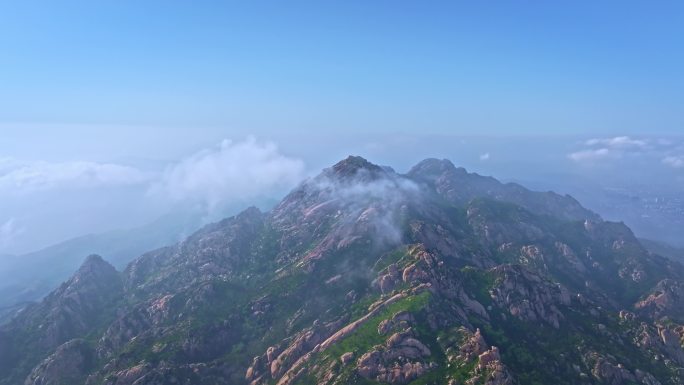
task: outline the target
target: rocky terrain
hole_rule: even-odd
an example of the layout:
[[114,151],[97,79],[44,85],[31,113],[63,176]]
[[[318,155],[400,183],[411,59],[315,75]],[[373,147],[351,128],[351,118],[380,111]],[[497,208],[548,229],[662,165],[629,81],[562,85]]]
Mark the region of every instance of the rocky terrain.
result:
[[89,256],[74,276],[40,303],[29,306],[0,328],[0,385],[86,384],[91,385],[235,384],[443,384],[447,385],[560,384],[684,384],[684,268],[678,263],[647,251],[624,224],[607,222],[569,196],[530,191],[521,186],[470,173],[446,160],[427,159],[404,175],[351,156],[298,186],[269,213],[250,208],[238,215],[205,227],[181,243],[145,253],[119,272],[98,256]]

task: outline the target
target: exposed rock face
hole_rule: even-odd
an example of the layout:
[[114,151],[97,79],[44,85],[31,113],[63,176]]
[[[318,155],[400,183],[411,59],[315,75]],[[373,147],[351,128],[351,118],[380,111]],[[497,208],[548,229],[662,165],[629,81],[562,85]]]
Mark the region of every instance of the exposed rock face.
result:
[[513,384],[513,379],[506,367],[502,364],[500,355],[497,347],[492,347],[491,349],[484,352],[479,355],[475,373],[479,374],[468,381],[468,383],[474,384],[478,382],[477,378],[483,379],[485,385],[509,385]]
[[664,316],[669,316],[677,319],[684,320],[684,284],[668,279],[659,282],[650,294],[644,299],[635,304],[635,308],[640,312],[646,314],[654,319],[658,319]]
[[557,250],[560,254],[570,265],[573,269],[582,274],[587,272],[587,268],[583,262],[567,244],[560,242],[556,242],[555,246]]
[[554,285],[535,274],[519,266],[503,265],[492,270],[499,278],[499,282],[491,293],[493,299],[500,307],[507,308],[512,316],[531,322],[542,321],[551,325],[555,328],[559,328],[564,317],[558,306],[567,306],[571,304],[571,298],[568,290],[559,285]]
[[486,352],[489,348],[481,334],[480,329],[476,329],[475,333],[470,334],[465,328],[461,328],[459,331],[467,336],[464,343],[458,348],[458,355],[454,357],[449,357],[450,361],[465,362],[469,362]]
[[227,279],[233,276],[248,262],[243,259],[251,255],[251,250],[256,237],[263,229],[265,215],[253,206],[234,217],[207,226],[177,245],[161,249],[145,254],[130,264],[125,271],[127,287],[131,290],[142,290],[160,295],[168,294],[186,286],[208,281],[218,278]]
[[628,370],[620,363],[616,363],[612,357],[603,356],[597,353],[590,353],[586,359],[593,364],[591,371],[592,374],[597,380],[604,381],[608,384],[613,385],[618,385],[637,381],[635,375]]
[[72,278],[41,303],[20,311],[10,323],[0,326],[0,385],[68,383],[97,385],[234,384],[239,385],[296,384],[341,385],[372,381],[391,384],[426,383],[507,385],[529,381],[548,383],[680,385],[684,380],[682,289],[684,267],[645,251],[625,224],[605,222],[572,199],[552,193],[537,193],[459,169],[447,161],[425,160],[405,175],[351,156],[297,187],[271,211],[262,214],[256,207],[204,228],[178,244],[143,254],[120,274],[99,258],[92,256]]
[[[479,328],[473,332],[464,327],[460,327],[451,333],[452,337],[446,340],[437,341],[442,345],[446,347],[446,350],[449,366],[455,366],[459,369],[473,365],[474,369],[471,375],[464,383],[467,384],[478,384],[483,383],[492,385],[513,384],[513,377],[502,361],[498,348],[494,346],[490,347],[486,342]],[[458,379],[452,378],[449,383],[458,383]]]
[[57,350],[36,367],[32,371],[25,381],[24,385],[59,385],[68,383],[72,384],[81,383],[84,379],[84,373],[87,373],[92,367],[94,363],[94,353],[89,345],[82,340],[76,339],[63,344]]
[[392,318],[381,321],[378,327],[378,334],[384,335],[393,330],[405,330],[409,328],[411,324],[415,324],[415,317],[410,313],[405,311],[401,311],[403,312],[396,313]]
[[140,379],[142,379],[152,371],[150,365],[140,364],[117,372],[116,371],[115,377],[116,379],[114,383],[116,385],[127,385],[132,384]]
[[391,293],[397,286],[402,281],[402,277],[400,273],[396,264],[391,264],[381,273],[375,282],[379,290],[384,294]]
[[354,357],[354,354],[351,352],[347,352],[340,357],[341,362],[346,365],[347,364],[351,363]]
[[272,346],[267,349],[265,355],[256,357],[254,359],[246,374],[246,379],[254,383],[257,383],[268,378],[277,379],[281,377],[299,360],[331,336],[334,332],[338,331],[343,324],[344,319],[341,319],[322,325],[312,327],[301,332],[295,336],[288,346]]
[[334,327],[328,327],[327,330],[309,330],[297,336],[291,344],[270,363],[270,376],[275,379],[283,375],[286,370],[298,359],[313,349],[317,345],[322,342],[334,331]]
[[402,332],[393,334],[384,345],[376,347],[359,358],[357,362],[357,371],[364,378],[392,384],[405,384],[419,377],[434,366],[423,361],[431,355],[430,350],[421,342],[414,338],[413,333],[409,330]]

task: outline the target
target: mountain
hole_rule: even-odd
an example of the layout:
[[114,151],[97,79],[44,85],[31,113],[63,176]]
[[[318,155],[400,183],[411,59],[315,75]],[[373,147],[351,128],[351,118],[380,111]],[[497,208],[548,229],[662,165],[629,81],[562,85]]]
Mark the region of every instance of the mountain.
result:
[[665,256],[674,260],[684,263],[684,248],[673,246],[663,242],[653,240],[645,239],[640,239],[640,242],[649,250],[655,253],[660,255]]
[[84,255],[95,253],[103,255],[118,268],[124,268],[128,262],[148,250],[164,246],[178,241],[188,234],[200,227],[202,214],[186,211],[168,215],[146,225],[131,229],[109,231],[104,233],[84,235],[31,253],[17,256],[0,256],[0,324],[3,319],[3,314],[10,314],[23,307],[26,303],[39,300],[68,278],[78,267]]
[[647,251],[624,224],[605,221],[570,197],[548,192],[535,192],[465,171],[446,160],[427,159],[405,174],[351,156],[299,185],[268,213],[252,207],[235,216],[207,226],[177,244],[142,254],[119,272],[96,255],[89,257],[75,275],[40,303],[29,306],[0,328],[0,384],[94,384],[118,385],[189,384],[489,384],[684,384],[684,266]]

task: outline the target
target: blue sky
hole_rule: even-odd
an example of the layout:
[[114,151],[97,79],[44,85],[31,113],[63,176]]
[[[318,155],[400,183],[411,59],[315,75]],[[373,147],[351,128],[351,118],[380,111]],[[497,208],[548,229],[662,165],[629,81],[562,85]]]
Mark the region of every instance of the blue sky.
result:
[[663,1],[481,2],[349,1],[342,2],[82,1],[0,2],[0,130],[17,132],[16,123],[25,124],[21,131],[36,134],[53,129],[44,125],[84,125],[90,129],[115,125],[134,134],[146,126],[184,134],[199,129],[264,134],[282,130],[303,133],[318,131],[491,134],[589,134],[680,133],[684,128],[684,42],[684,3]]

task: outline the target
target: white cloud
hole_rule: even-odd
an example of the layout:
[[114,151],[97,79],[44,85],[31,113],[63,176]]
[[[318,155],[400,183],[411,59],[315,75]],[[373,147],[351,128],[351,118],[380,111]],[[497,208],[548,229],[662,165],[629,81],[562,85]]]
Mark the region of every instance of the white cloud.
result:
[[355,180],[341,182],[334,178],[325,177],[313,180],[313,185],[325,195],[324,202],[337,202],[349,212],[354,213],[352,217],[356,216],[357,223],[366,223],[370,225],[377,242],[398,243],[402,236],[402,229],[399,218],[402,206],[413,197],[423,193],[419,185],[411,180],[401,177],[383,178],[379,179],[367,178],[366,170],[361,170]]
[[648,141],[638,139],[634,139],[628,136],[616,136],[618,137],[606,138],[595,138],[587,140],[585,143],[588,146],[600,146],[605,148],[618,149],[627,149],[644,148],[648,147]]
[[664,158],[663,157],[662,162],[665,164],[674,168],[684,168],[684,156],[668,156]]
[[654,137],[637,139],[626,136],[618,136],[607,138],[594,138],[582,142],[583,149],[568,154],[568,158],[578,163],[592,164],[597,162],[617,160],[637,162],[641,164],[664,165],[677,169],[684,169],[684,143],[681,139],[669,138],[658,138]]
[[585,150],[574,152],[568,155],[570,159],[577,162],[592,161],[598,160],[609,157],[609,156],[613,155],[608,148],[600,148],[598,149],[593,149]]
[[135,168],[111,163],[101,163],[82,161],[76,161],[52,163],[43,161],[37,161],[25,162],[10,158],[2,158],[0,162],[0,191],[36,191],[49,189],[57,187],[65,187],[86,188],[104,186],[137,184],[146,181],[145,175],[139,170]]
[[585,141],[583,144],[585,148],[568,154],[568,158],[576,162],[583,162],[587,163],[610,159],[619,159],[627,155],[639,156],[654,151],[660,146],[664,145],[659,141],[655,141],[648,139],[638,139],[627,136],[617,136],[606,138],[593,138]]
[[486,153],[482,154],[481,154],[479,158],[482,161],[486,161],[490,159],[490,157],[491,157],[489,152]]
[[161,194],[175,201],[198,201],[206,204],[211,208],[223,203],[266,197],[277,191],[291,188],[303,179],[304,171],[304,163],[300,160],[288,157],[280,153],[276,145],[270,142],[259,142],[252,137],[236,143],[225,139],[218,147],[203,150],[167,168],[160,181],[154,184],[149,192],[153,195]]
[[0,225],[0,250],[6,247],[20,234],[25,230],[17,225],[15,218],[10,218],[10,219],[1,224]]

